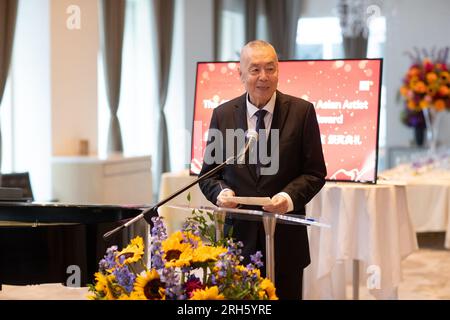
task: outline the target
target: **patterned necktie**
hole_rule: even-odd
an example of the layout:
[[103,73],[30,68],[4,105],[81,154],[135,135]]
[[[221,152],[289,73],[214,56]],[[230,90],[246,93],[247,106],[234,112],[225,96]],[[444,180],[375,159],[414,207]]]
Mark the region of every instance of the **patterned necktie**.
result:
[[259,146],[267,144],[266,133],[265,127],[264,118],[268,111],[260,109],[262,110],[259,110],[255,113],[257,117],[256,130],[258,134],[257,153],[256,174],[257,178],[259,178],[260,174],[261,167],[262,165],[260,159],[260,153]]

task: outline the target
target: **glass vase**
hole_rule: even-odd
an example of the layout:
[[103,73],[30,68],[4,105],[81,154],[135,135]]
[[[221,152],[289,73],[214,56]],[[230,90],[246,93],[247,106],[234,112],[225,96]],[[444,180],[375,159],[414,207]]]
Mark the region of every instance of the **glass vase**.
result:
[[439,128],[442,116],[442,112],[437,111],[431,106],[424,109],[423,110],[426,126],[427,131],[426,135],[427,143],[430,153],[435,154],[437,149],[438,143]]

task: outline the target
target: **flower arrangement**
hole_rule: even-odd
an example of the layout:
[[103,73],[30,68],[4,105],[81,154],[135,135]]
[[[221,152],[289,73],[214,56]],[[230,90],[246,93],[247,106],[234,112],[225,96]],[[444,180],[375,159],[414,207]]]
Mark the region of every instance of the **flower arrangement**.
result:
[[264,265],[261,261],[262,255],[259,251],[251,257],[252,262],[245,266],[241,264],[243,258],[241,254],[242,243],[234,242],[230,237],[216,242],[210,228],[202,214],[194,211],[194,216],[186,221],[182,229],[168,236],[161,217],[153,217],[152,221],[154,225],[151,231],[151,262],[148,267],[144,261],[144,245],[142,237],[137,237],[131,241],[129,245],[120,252],[116,245],[108,248],[106,254],[99,264],[99,269],[95,276],[95,284],[89,285],[90,299],[113,300],[184,300],[188,299],[193,300],[254,299],[258,300],[277,299],[275,287],[271,281],[261,277],[259,268]]
[[450,110],[450,78],[449,67],[447,63],[449,48],[445,48],[440,50],[436,53],[434,49],[430,52],[426,50],[421,51],[414,47],[414,52],[407,52],[407,55],[411,58],[413,62],[403,79],[403,84],[400,89],[400,93],[405,101],[405,108],[401,116],[402,122],[406,125],[412,127],[425,127],[425,122],[422,110],[429,109],[439,112],[446,110]]

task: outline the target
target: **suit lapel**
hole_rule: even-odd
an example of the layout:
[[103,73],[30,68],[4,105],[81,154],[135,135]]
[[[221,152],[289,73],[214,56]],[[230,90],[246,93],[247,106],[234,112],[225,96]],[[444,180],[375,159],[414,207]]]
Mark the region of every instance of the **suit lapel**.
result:
[[[248,128],[247,117],[247,111],[246,100],[247,94],[242,95],[235,105],[234,119],[235,123],[235,128],[237,129],[241,129],[245,132],[247,132]],[[256,180],[255,165],[247,165],[247,170],[248,168],[249,173],[256,182]],[[248,157],[247,156],[246,161],[248,161]]]
[[[279,130],[279,137],[281,137],[281,131],[287,118],[288,112],[288,101],[281,92],[277,91],[277,95],[275,105],[274,112],[271,125],[271,130],[275,129]],[[269,134],[268,143],[268,147],[272,146],[271,145],[271,140],[272,136],[270,130]],[[277,146],[279,142],[277,142],[276,146]]]
[[245,94],[240,97],[240,98],[236,103],[234,107],[235,107],[234,118],[235,124],[235,128],[238,129],[242,129],[245,133],[248,129],[247,119],[246,100],[246,94]]

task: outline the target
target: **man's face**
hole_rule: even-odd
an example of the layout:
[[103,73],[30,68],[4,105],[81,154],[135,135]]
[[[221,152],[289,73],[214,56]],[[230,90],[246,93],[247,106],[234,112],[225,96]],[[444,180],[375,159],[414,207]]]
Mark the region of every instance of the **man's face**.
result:
[[270,99],[277,88],[278,78],[278,62],[275,51],[268,47],[258,47],[256,48],[248,48],[243,52],[243,56],[241,57],[240,74],[241,80],[244,84],[245,88],[249,95],[252,103],[259,108],[264,106]]

